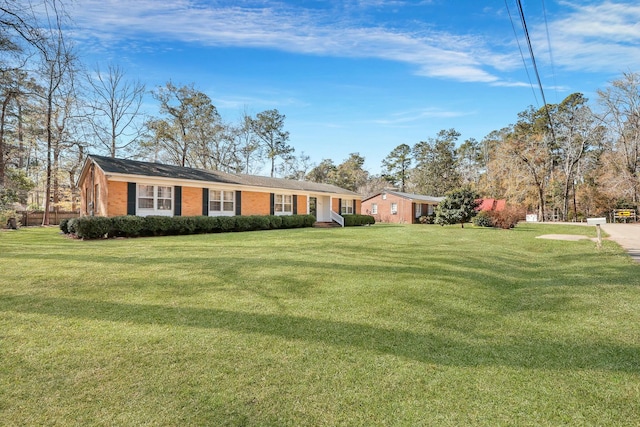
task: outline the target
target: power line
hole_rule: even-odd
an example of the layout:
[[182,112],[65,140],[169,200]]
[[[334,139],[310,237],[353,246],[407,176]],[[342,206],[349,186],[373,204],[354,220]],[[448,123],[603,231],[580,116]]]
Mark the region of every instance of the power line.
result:
[[551,117],[541,81],[534,54],[523,10],[521,0],[516,1],[523,29],[527,43],[532,64],[537,80],[539,88],[544,105],[545,110],[549,125],[553,140],[555,141],[555,134],[553,125]]
[[508,4],[508,0],[505,0],[505,4],[514,34],[519,50],[523,63],[524,68],[526,72],[536,104],[540,105],[539,104],[537,97],[529,71],[527,64],[519,39],[511,13]]
[[547,42],[548,47],[549,51],[549,56],[551,68],[554,84],[554,89],[556,96],[556,102],[558,99],[557,84],[554,66],[554,62],[552,48],[551,43],[547,16],[546,9],[545,1],[541,0],[546,32]]

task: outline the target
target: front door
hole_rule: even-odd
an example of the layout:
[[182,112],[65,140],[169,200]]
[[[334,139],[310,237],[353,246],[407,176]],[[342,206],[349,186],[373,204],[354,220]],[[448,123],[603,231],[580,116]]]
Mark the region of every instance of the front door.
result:
[[309,197],[310,205],[311,210],[311,199],[315,199],[316,221],[321,222],[327,222],[331,220],[330,211],[330,197],[322,196],[317,197]]

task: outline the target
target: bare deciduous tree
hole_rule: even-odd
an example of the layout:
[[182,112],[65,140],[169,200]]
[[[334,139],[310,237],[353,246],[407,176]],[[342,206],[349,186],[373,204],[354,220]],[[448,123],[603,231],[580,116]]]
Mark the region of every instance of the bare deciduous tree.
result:
[[146,88],[139,80],[131,81],[127,80],[124,70],[120,66],[109,65],[106,72],[102,72],[98,67],[93,74],[87,74],[87,80],[92,90],[92,95],[89,104],[91,111],[89,122],[96,142],[99,148],[107,151],[111,157],[116,157],[124,150],[131,150],[138,142],[143,132],[143,125],[137,121],[141,118],[141,108]]

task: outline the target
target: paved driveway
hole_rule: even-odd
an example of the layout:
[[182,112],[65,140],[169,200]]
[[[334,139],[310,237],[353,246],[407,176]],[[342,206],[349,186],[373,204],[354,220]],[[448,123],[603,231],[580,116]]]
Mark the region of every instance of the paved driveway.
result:
[[640,263],[640,224],[638,223],[629,224],[613,223],[609,223],[601,226],[603,231],[610,235],[609,239],[618,243],[622,248],[626,250],[635,261]]

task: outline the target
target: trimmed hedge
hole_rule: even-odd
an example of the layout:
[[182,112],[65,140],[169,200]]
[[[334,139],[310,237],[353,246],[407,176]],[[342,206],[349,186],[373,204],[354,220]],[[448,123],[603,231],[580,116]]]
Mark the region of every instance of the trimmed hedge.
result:
[[371,225],[375,224],[375,218],[370,215],[366,215],[355,214],[351,215],[344,215],[344,223],[345,227],[348,226],[356,226]]
[[112,225],[111,218],[103,217],[80,217],[82,218],[77,218],[74,226],[76,237],[84,239],[94,239],[106,237],[111,229]]
[[109,237],[129,237],[152,236],[179,235],[215,233],[310,227],[315,223],[315,217],[311,215],[267,216],[252,215],[250,216],[221,216],[217,217],[199,216],[172,217],[158,216],[139,217],[135,216],[99,217],[84,217],[71,219],[60,225],[61,231],[66,234],[72,234],[82,239],[93,239]]

